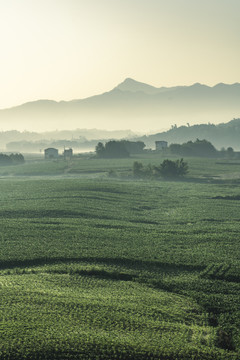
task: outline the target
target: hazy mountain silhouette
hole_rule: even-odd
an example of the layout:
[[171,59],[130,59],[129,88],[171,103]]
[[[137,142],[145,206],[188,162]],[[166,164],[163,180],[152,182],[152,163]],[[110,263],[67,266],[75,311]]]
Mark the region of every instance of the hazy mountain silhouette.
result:
[[116,87],[118,89],[122,91],[139,92],[143,92],[147,94],[155,94],[159,92],[160,90],[160,89],[144,83],[136,81],[130,78],[126,78],[123,82]]
[[154,94],[170,91],[174,89],[180,88],[182,87],[173,87],[169,88],[165,87],[158,88],[135,80],[130,78],[126,78],[123,82],[119,84],[116,88],[122,91],[139,92],[143,92],[147,94]]
[[[21,132],[16,130],[6,131],[0,132],[0,150],[5,151],[6,145],[11,143],[15,146],[7,147],[8,150],[17,152],[21,150],[18,146],[21,142],[21,147],[24,148],[24,143],[35,143],[38,150],[44,146],[36,145],[40,142],[44,142],[49,143],[55,141],[63,140],[72,141],[78,141],[78,143],[90,142],[96,143],[101,140],[122,139],[127,139],[132,138],[136,136],[132,131],[128,130],[117,130],[113,131],[94,129],[72,129],[70,130],[66,130],[43,132],[33,132],[25,131]],[[25,145],[25,149],[20,151],[26,151],[27,147]],[[67,146],[67,141],[65,145]]]
[[77,128],[98,128],[119,129],[130,128],[136,131],[147,131],[168,128],[173,124],[183,125],[187,123],[194,124],[207,122],[216,123],[225,122],[240,115],[240,83],[231,85],[221,84],[211,87],[197,83],[191,86],[163,87],[157,88],[128,78],[123,82],[110,91],[102,94],[84,99],[58,102],[49,100],[41,100],[27,103],[13,108],[0,110],[1,129],[7,129],[11,128],[36,130],[40,131],[56,129]]

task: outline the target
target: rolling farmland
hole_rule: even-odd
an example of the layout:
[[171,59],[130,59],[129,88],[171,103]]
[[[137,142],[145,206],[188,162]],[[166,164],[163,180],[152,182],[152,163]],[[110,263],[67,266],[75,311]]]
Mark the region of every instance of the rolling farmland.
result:
[[[239,359],[240,295],[239,228],[240,163],[231,161],[219,162],[215,159],[189,159],[189,175],[184,181],[140,181],[132,179],[130,175],[133,159],[112,161],[82,158],[71,163],[33,162],[22,166],[1,168],[0,217],[1,225],[0,250],[0,359],[200,359]],[[160,162],[156,155],[141,159],[144,164]],[[111,168],[121,174],[112,179],[106,175]]]

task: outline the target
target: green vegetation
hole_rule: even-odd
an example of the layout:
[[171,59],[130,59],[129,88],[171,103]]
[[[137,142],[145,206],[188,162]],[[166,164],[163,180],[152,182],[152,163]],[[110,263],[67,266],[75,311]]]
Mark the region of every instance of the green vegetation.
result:
[[124,140],[118,141],[112,140],[107,142],[106,143],[105,145],[101,142],[98,143],[95,149],[97,157],[102,158],[125,158],[129,157],[130,154],[137,154],[142,153],[145,146],[144,142],[138,141],[137,142]]
[[17,154],[19,153],[13,154],[13,153],[9,155],[4,154],[0,153],[0,166],[13,165],[19,164],[23,164],[25,160],[22,154]]
[[[0,241],[0,295],[1,299],[0,346],[0,359],[171,359],[198,360],[207,359],[238,360],[240,347],[240,306],[239,218],[238,214],[239,200],[240,162],[231,160],[203,159],[197,158],[188,160],[189,172],[181,181],[162,181],[134,180],[131,175],[133,161],[141,162],[145,168],[150,163],[157,166],[164,160],[155,154],[145,154],[138,157],[117,160],[80,157],[69,161],[33,161],[14,167],[6,167],[7,171],[25,176],[1,178],[0,209],[1,232]],[[118,177],[110,179],[107,174],[112,170]],[[0,174],[4,175],[4,168],[0,168]]]
[[141,162],[135,161],[133,164],[133,176],[136,178],[143,178],[160,179],[158,178],[175,179],[181,177],[187,174],[188,170],[188,164],[181,159],[179,161],[179,159],[175,161],[173,160],[166,159],[158,166],[153,166],[149,163],[145,168]]
[[185,156],[189,156],[208,157],[216,157],[217,155],[217,151],[215,148],[209,141],[196,139],[196,141],[195,142],[191,141],[181,144],[171,144],[169,147],[170,152],[174,154]]
[[[100,159],[88,154],[84,154],[80,156],[74,156],[69,162],[62,159],[45,161],[42,155],[33,156],[31,155],[25,155],[26,162],[20,165],[0,167],[0,176],[41,176],[45,175],[50,176],[68,175],[86,177],[92,176],[93,177],[105,176],[110,172],[114,172],[118,177],[125,178],[132,177],[132,170],[134,161],[141,162],[145,168],[150,162],[152,166],[157,166],[167,158],[163,155],[155,152],[147,153],[137,154],[128,158],[122,159]],[[189,168],[189,173],[185,176],[186,180],[207,182],[224,181],[239,182],[240,161],[238,159],[208,158],[188,158],[187,161]],[[167,155],[168,159],[177,160],[176,155]]]
[[125,147],[124,144],[119,141],[117,141],[113,140],[108,142],[104,145],[103,143],[99,142],[95,148],[97,157],[102,158],[125,158],[129,157],[129,153]]
[[141,154],[143,151],[145,147],[145,146],[144,142],[140,141],[133,141],[125,140],[121,140],[121,142],[125,147],[129,154]]
[[155,169],[157,170],[162,177],[169,178],[174,178],[181,177],[187,174],[188,170],[188,164],[181,159],[179,160],[174,161],[166,159],[166,161],[165,159],[161,165],[160,163],[160,167]]

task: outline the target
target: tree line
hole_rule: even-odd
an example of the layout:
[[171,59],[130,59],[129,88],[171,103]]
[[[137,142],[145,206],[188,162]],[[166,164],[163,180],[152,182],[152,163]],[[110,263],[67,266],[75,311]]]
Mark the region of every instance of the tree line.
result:
[[[197,139],[194,141],[188,141],[182,144],[172,143],[169,147],[159,151],[164,151],[164,155],[170,154],[178,155],[182,157],[214,157],[221,157],[232,158],[237,156],[232,147],[228,147],[227,149],[223,148],[219,152],[213,145],[213,144],[205,139],[201,140]],[[133,154],[139,154],[144,153],[145,143],[141,141],[117,140],[112,140],[105,143],[105,145],[100,141],[95,148],[96,156],[99,158],[126,158]]]
[[0,164],[1,166],[8,165],[23,164],[25,161],[24,156],[22,154],[18,153],[8,155],[1,153],[0,154]]
[[101,142],[98,143],[95,149],[97,158],[126,158],[130,156],[130,154],[138,154],[143,152],[145,146],[144,142],[138,141],[137,142],[125,140],[115,141],[117,140],[112,140],[108,142],[105,145]]
[[174,143],[169,146],[168,150],[170,153],[179,155],[183,156],[187,156],[210,157],[220,157],[231,158],[236,157],[236,153],[234,151],[232,147],[228,147],[227,149],[223,148],[219,151],[212,145],[212,143],[204,139],[202,140],[196,139],[196,141],[195,142],[191,141],[181,144],[176,144]]
[[209,157],[213,157],[217,156],[217,151],[215,147],[208,141],[204,139],[202,140],[196,139],[196,141],[195,142],[191,141],[181,144],[174,144],[174,143],[169,146],[169,151],[174,154],[177,154],[183,156],[190,156]]

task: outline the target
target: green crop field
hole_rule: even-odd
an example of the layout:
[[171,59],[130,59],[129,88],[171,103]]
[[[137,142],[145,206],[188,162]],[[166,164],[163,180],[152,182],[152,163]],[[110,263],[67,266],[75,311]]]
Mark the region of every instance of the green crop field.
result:
[[[146,164],[158,164],[162,161],[155,153],[142,157],[123,160],[97,160],[86,156],[75,158],[70,162],[30,161],[23,165],[0,168],[0,225],[0,360],[39,359],[167,359],[171,360],[206,359],[238,360],[240,356],[240,288],[239,234],[240,208],[240,161],[209,159],[188,159],[189,173],[185,179],[178,181],[135,180],[131,175],[133,161],[138,160]],[[112,169],[117,177],[109,178],[107,174]]]

